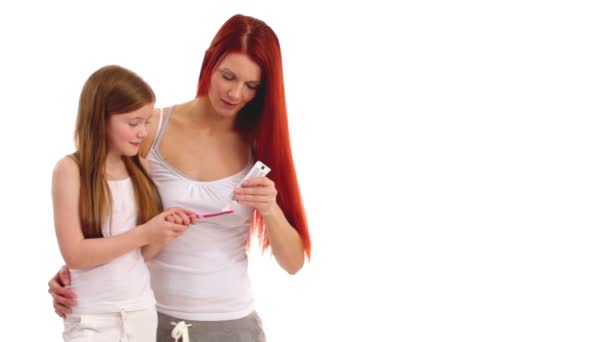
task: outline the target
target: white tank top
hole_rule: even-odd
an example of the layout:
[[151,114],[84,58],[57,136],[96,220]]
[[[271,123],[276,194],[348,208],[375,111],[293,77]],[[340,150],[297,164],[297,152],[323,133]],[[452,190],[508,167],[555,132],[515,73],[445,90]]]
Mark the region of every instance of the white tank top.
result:
[[[87,269],[70,269],[72,286],[71,287],[78,296],[77,300],[78,304],[72,308],[74,313],[82,314],[103,313],[140,310],[154,308],[155,302],[154,296],[150,286],[149,273],[139,248],[127,253],[105,264]],[[137,216],[135,201],[131,179],[107,181],[112,195],[112,209],[111,214],[102,225],[102,235],[106,237],[120,234],[132,229],[136,226]]]
[[[203,321],[231,320],[245,317],[255,309],[248,271],[248,262],[246,247],[253,210],[249,207],[233,204],[234,213],[200,220],[196,225],[191,225],[183,235],[169,243],[157,257],[148,262],[151,278],[151,282],[157,301],[157,311],[181,319]],[[180,172],[165,161],[157,150],[173,109],[161,110],[158,133],[147,156],[151,177],[156,183],[165,208],[180,206],[203,214],[218,212],[226,207],[230,194],[252,165],[252,157],[248,166],[236,174],[216,181],[204,182],[195,180]]]

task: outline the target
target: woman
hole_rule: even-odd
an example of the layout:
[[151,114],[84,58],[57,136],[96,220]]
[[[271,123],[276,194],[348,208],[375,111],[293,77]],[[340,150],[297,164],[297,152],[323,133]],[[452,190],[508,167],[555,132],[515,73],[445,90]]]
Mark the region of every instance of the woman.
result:
[[[293,275],[303,266],[305,256],[310,256],[310,240],[290,147],[280,48],[277,37],[270,27],[258,19],[236,14],[221,27],[205,54],[199,78],[197,95],[194,100],[168,108],[154,110],[150,133],[139,152],[149,160],[151,177],[157,185],[165,207],[183,207],[202,213],[219,211],[229,204],[232,191],[237,204],[232,204],[233,214],[202,220],[166,246],[157,257],[148,263],[159,315],[157,340],[164,341],[187,335],[194,341],[266,341],[261,323],[255,312],[247,270],[246,249],[252,237],[258,237],[264,248],[270,248],[279,265]],[[61,286],[69,282],[69,274],[62,269],[49,283],[56,312],[62,316],[69,312],[75,294]],[[237,184],[256,160],[263,161],[272,171],[268,176],[251,179],[235,190]],[[174,216],[176,223],[182,223],[178,216]]]

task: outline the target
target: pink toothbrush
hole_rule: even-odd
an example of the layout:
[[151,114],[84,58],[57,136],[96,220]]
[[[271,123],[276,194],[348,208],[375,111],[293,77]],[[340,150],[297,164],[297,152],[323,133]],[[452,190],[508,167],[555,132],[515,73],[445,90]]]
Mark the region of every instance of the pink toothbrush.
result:
[[196,214],[196,218],[200,219],[205,218],[213,217],[218,216],[229,214],[234,212],[234,210],[225,210],[223,211],[214,213],[206,214]]

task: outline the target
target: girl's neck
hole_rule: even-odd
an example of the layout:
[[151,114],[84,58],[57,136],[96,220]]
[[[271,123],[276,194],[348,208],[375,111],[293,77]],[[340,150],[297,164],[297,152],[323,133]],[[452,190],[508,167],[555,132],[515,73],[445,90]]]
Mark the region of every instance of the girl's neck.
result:
[[121,155],[117,155],[112,153],[109,153],[106,159],[104,167],[104,177],[108,180],[119,180],[127,178],[129,175]]

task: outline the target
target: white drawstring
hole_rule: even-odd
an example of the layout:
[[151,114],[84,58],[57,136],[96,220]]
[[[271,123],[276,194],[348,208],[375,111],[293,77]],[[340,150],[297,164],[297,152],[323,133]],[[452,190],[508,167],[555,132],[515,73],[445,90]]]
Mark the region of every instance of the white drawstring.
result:
[[124,342],[128,341],[127,334],[127,317],[126,313],[122,308],[120,312],[121,320],[121,324],[122,326],[121,331],[120,342]]
[[189,337],[188,331],[188,327],[192,326],[192,324],[187,324],[183,321],[179,322],[180,323],[171,322],[171,325],[175,325],[175,327],[172,331],[171,335],[175,340],[175,342],[177,342],[180,337],[182,338],[182,342],[190,342]]

